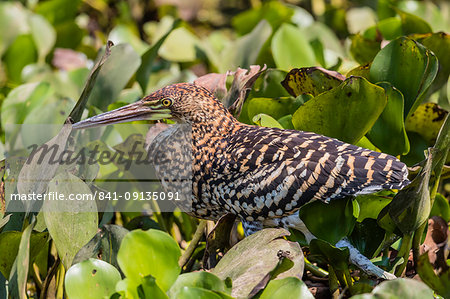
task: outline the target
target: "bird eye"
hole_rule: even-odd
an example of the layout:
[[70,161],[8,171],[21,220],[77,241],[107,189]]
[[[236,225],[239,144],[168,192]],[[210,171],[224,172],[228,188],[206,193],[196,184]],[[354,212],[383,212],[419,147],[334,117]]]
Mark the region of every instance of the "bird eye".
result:
[[172,99],[168,98],[164,98],[162,101],[162,105],[166,107],[170,107],[171,106],[173,102]]

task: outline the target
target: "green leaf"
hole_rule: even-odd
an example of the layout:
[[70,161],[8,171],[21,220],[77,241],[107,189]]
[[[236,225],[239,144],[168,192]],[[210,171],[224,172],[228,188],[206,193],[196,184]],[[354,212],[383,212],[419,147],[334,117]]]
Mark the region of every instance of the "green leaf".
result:
[[262,299],[279,299],[292,298],[313,299],[314,297],[309,290],[305,283],[296,277],[288,277],[278,280],[271,280],[264,290],[259,298]]
[[213,291],[229,293],[231,290],[227,289],[224,282],[219,278],[215,275],[211,273],[203,271],[186,273],[179,276],[168,292],[169,297],[174,298],[178,298],[178,294],[184,286],[190,287],[194,287]]
[[384,90],[380,87],[370,83],[366,79],[358,77],[350,77],[337,87],[327,92],[322,93],[304,104],[294,113],[292,121],[296,130],[309,131],[335,138],[350,143],[355,143],[364,136],[373,125],[383,110],[386,104],[386,98]]
[[259,126],[266,127],[278,128],[283,129],[283,128],[280,123],[272,117],[266,114],[261,113],[261,114],[256,115],[252,118],[252,122],[257,125]]
[[269,115],[275,119],[277,119],[289,114],[293,113],[301,106],[302,102],[298,99],[290,98],[253,98],[248,102],[247,111],[249,119],[253,119],[257,115],[262,113],[268,115]]
[[186,287],[181,288],[179,292],[178,291],[176,299],[189,299],[193,298],[204,299],[219,299],[223,298],[219,295],[211,291],[205,289],[194,287],[184,286]]
[[370,77],[373,82],[379,82],[386,81],[390,83],[402,93],[404,97],[404,114],[405,118],[413,112],[421,102],[426,92],[437,74],[438,66],[436,56],[421,45],[407,37],[401,37],[391,42],[380,51],[374,59],[370,69]]
[[169,298],[164,291],[162,291],[160,287],[156,284],[156,281],[154,277],[150,276],[145,276],[147,277],[142,278],[142,284],[138,287],[138,291],[140,298],[168,299]]
[[310,232],[315,236],[320,239],[327,241],[332,244],[335,244],[344,237],[350,234],[356,222],[356,219],[353,214],[354,208],[353,209],[352,199],[338,199],[330,201],[328,204],[320,201],[315,201],[301,207],[299,211],[299,218],[303,221]]
[[352,299],[380,299],[403,298],[418,299],[429,298],[433,298],[433,291],[420,281],[415,280],[407,278],[399,278],[397,279],[383,282],[377,286],[373,289],[372,293],[368,294],[362,294],[353,296]]
[[121,44],[111,48],[111,54],[104,63],[97,78],[96,84],[93,88],[90,98],[90,102],[99,109],[104,110],[108,107],[108,105],[116,100],[120,92],[126,85],[141,63],[141,58],[133,49],[129,44]]
[[327,70],[319,67],[311,67],[309,68],[292,69],[281,83],[283,86],[292,96],[297,97],[303,94],[309,94],[316,96],[322,93],[330,90],[340,85],[345,80],[344,76],[336,72]]
[[419,105],[415,112],[410,115],[406,121],[406,130],[409,132],[414,132],[420,135],[426,142],[430,146],[434,145],[440,129],[443,124],[448,112],[444,110],[434,103],[426,103]]
[[384,207],[390,203],[392,199],[388,197],[372,194],[367,195],[361,195],[356,197],[356,201],[358,202],[360,208],[360,212],[357,221],[360,222],[367,218],[377,219],[379,214]]
[[[76,254],[97,232],[98,218],[97,207],[95,201],[83,201],[76,200],[72,201],[45,201],[43,207],[45,223],[54,242],[59,255],[65,268],[69,269]],[[65,199],[71,196],[82,195],[92,195],[88,186],[81,180],[73,175],[66,172],[62,172],[53,178],[48,185],[48,193],[55,192],[52,194],[64,194]]]
[[438,193],[437,193],[430,213],[430,217],[434,216],[438,216],[442,217],[445,221],[445,222],[449,222],[450,220],[450,205],[448,201],[442,194]]
[[290,114],[282,117],[277,120],[281,126],[285,129],[292,129],[293,131],[294,127],[292,121],[292,115]]
[[138,230],[128,233],[123,240],[117,258],[120,267],[124,274],[134,283],[139,284],[142,278],[151,274],[156,279],[156,283],[163,291],[167,291],[175,281],[181,270],[178,264],[178,260],[181,254],[178,244],[166,233],[153,229],[146,231]]
[[114,267],[106,262],[96,259],[91,258],[80,263],[75,264],[67,270],[65,277],[65,289],[68,297],[72,299],[88,299],[107,298],[114,293],[116,284],[121,280],[121,276],[118,270]]
[[15,83],[21,83],[22,81],[21,74],[22,76],[22,69],[27,65],[37,61],[38,54],[33,38],[29,33],[24,35],[19,35],[10,46],[5,53],[3,57],[4,64],[6,69],[7,76],[9,80]]
[[281,249],[285,253],[289,252],[289,259],[294,262],[293,267],[277,276],[277,280],[289,276],[293,276],[302,277],[304,266],[304,261],[302,252],[298,243],[286,241],[283,237],[289,234],[286,230],[271,228],[254,233],[238,243],[228,251],[211,272],[223,280],[229,277],[233,282],[232,297],[247,297],[254,288],[269,274],[275,269],[279,262],[278,254]]
[[289,93],[285,89],[280,83],[286,76],[287,72],[282,70],[274,69],[267,69],[255,82],[253,87],[249,95],[249,99],[256,98],[269,98],[288,97]]
[[384,39],[388,40],[392,40],[399,37],[403,35],[402,28],[402,24],[401,20],[397,17],[390,17],[379,21],[376,25],[369,28],[364,32],[363,37],[373,40],[377,39],[377,34],[381,34]]
[[307,40],[303,36],[301,30],[292,25],[285,23],[277,30],[272,39],[271,46],[273,57],[278,68],[287,71],[291,70],[293,68],[307,67],[315,64],[315,58],[314,51]]
[[163,42],[158,51],[158,54],[163,58],[169,61],[178,62],[190,62],[196,60],[200,42],[199,38],[190,31],[184,27],[179,28],[175,29],[168,35],[166,40]]
[[417,270],[418,273],[423,282],[433,289],[437,293],[447,299],[450,295],[450,270],[448,269],[444,270],[439,276],[435,274],[433,267],[429,260],[428,252],[426,252],[420,256],[418,261]]
[[153,63],[158,54],[159,49],[163,44],[169,35],[177,28],[178,28],[181,23],[179,20],[173,22],[172,27],[156,42],[143,54],[141,59],[142,61],[140,66],[136,73],[136,80],[140,85],[143,92],[146,93],[147,89],[147,85],[149,80],[153,65]]
[[228,71],[237,69],[238,67],[247,69],[252,65],[254,65],[263,46],[272,34],[271,26],[263,19],[251,32],[228,44],[221,52],[223,54],[220,65],[218,66],[220,74]]
[[402,26],[403,34],[406,35],[417,33],[430,33],[433,31],[432,30],[429,24],[419,17],[415,15],[405,12],[399,9],[396,9],[397,14],[400,16],[402,22]]
[[125,236],[129,231],[123,227],[116,225],[108,224],[103,226],[99,232],[85,245],[79,250],[73,260],[72,264],[75,264],[81,262],[90,258],[97,258],[101,260],[105,261],[117,268],[119,267],[117,260],[117,255],[122,241]]
[[45,57],[49,54],[53,47],[55,43],[56,39],[56,33],[54,29],[48,22],[45,18],[41,16],[36,14],[30,15],[28,20],[32,36],[38,52],[38,61],[41,63],[45,63]]
[[0,32],[0,56],[3,56],[4,51],[8,48],[18,35],[23,34],[28,32],[27,19],[28,16],[26,11],[23,6],[13,2],[0,2],[0,28],[3,28]]
[[400,91],[395,88],[390,84],[386,82],[382,82],[377,84],[385,89],[387,100],[386,106],[380,116],[367,134],[367,138],[383,152],[396,156],[402,154],[407,154],[410,147],[408,137],[406,133],[403,117],[404,113],[404,98]]
[[357,248],[360,253],[369,258],[372,258],[375,253],[384,239],[385,234],[385,230],[378,226],[376,219],[367,218],[361,222],[357,222],[349,238],[352,244]]
[[[18,231],[5,231],[0,234],[0,248],[2,248],[2,255],[0,255],[0,270],[4,277],[9,277],[14,262],[18,253],[21,238],[23,233]],[[47,241],[49,236],[47,232],[40,233],[32,232],[30,240],[30,249],[31,247],[30,256],[32,262],[36,256],[42,248]]]
[[377,54],[380,50],[380,42],[366,38],[358,33],[358,34],[351,36],[351,40],[352,42],[350,47],[350,51],[352,55],[357,62],[361,64],[366,64],[372,61]]
[[310,255],[307,257],[312,261],[317,261],[317,262],[330,264],[334,270],[341,271],[348,271],[349,251],[348,247],[342,248],[338,248],[334,246],[327,242],[320,239],[313,239],[310,243]]

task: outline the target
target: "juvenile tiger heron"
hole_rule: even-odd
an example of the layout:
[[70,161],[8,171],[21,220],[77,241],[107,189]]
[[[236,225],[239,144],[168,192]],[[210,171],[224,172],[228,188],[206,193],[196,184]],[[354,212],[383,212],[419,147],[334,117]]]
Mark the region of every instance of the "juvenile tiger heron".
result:
[[192,214],[199,218],[216,220],[226,213],[236,214],[242,221],[246,236],[265,227],[277,227],[294,228],[304,232],[308,240],[314,238],[297,215],[301,206],[313,200],[328,202],[334,199],[376,192],[383,189],[400,189],[409,184],[407,166],[394,157],[386,154],[372,151],[331,138],[310,132],[253,126],[241,123],[235,119],[219,100],[205,88],[187,83],[180,83],[165,87],[132,104],[104,113],[74,124],[74,128],[78,129],[131,121],[135,120],[172,118],[178,122],[189,124],[192,128],[193,177],[192,182]]

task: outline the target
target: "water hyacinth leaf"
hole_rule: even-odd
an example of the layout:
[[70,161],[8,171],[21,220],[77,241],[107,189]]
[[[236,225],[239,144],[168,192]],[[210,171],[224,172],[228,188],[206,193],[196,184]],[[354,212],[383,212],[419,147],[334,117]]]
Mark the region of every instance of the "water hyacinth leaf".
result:
[[316,96],[326,91],[328,91],[340,85],[345,79],[345,77],[337,72],[328,70],[318,67],[310,67],[308,68],[292,69],[281,83],[291,96],[297,97],[303,94],[311,94],[312,96]]
[[144,276],[152,275],[156,280],[157,285],[164,291],[167,291],[177,278],[181,270],[178,264],[178,260],[181,254],[178,244],[166,233],[153,229],[146,231],[139,230],[133,231],[127,234],[122,241],[117,258],[120,267],[126,277],[135,282],[139,282]]
[[294,298],[313,299],[314,297],[309,290],[307,286],[304,282],[299,279],[295,277],[288,277],[283,279],[277,280],[271,280],[267,286],[264,290],[259,298],[262,299],[277,299]]
[[282,81],[286,78],[287,72],[282,70],[274,69],[267,69],[256,81],[249,95],[249,98],[270,98],[287,97],[290,95],[286,90],[280,83]]
[[434,103],[424,103],[419,106],[414,113],[411,114],[406,121],[406,129],[409,132],[414,132],[420,135],[427,143],[430,146],[434,145],[440,129],[445,119],[448,114],[448,112],[444,110]]
[[16,3],[8,2],[2,2],[0,5],[0,28],[2,28],[0,35],[0,56],[2,56],[4,52],[15,39],[19,35],[28,32],[27,18],[28,18],[27,12],[22,5],[16,5]]
[[[75,200],[71,201],[45,201],[43,207],[45,223],[54,242],[59,255],[65,268],[69,269],[76,254],[84,245],[88,243],[97,232],[98,218],[97,207],[95,201],[90,201]],[[72,174],[65,172],[61,172],[51,180],[48,186],[48,193],[59,194],[63,194],[68,200],[72,196],[93,196],[88,186],[81,180]]]
[[404,35],[407,35],[417,33],[421,34],[427,33],[431,33],[432,29],[429,24],[419,17],[409,13],[403,11],[399,9],[396,9],[397,14],[399,15],[402,23],[402,30]]
[[363,137],[373,125],[380,115],[385,107],[387,100],[384,89],[369,82],[365,79],[360,77],[350,77],[337,87],[327,92],[320,94],[299,107],[293,116],[293,122],[295,129],[300,130],[313,132],[327,136],[336,138],[345,142],[354,143]]
[[251,32],[241,37],[237,40],[227,45],[222,51],[223,57],[219,66],[218,67],[220,73],[224,73],[229,70],[237,69],[238,67],[243,68],[248,68],[255,63],[263,46],[272,33],[272,27],[263,19]]
[[380,116],[367,134],[367,138],[383,152],[396,156],[402,154],[408,153],[410,147],[408,137],[406,133],[403,117],[404,103],[404,98],[400,91],[395,88],[389,83],[385,82],[382,82],[377,84],[385,89],[387,100],[386,106]]
[[450,205],[448,201],[442,194],[438,193],[437,193],[430,213],[430,217],[435,216],[439,216],[443,218],[446,222],[450,221]]
[[403,35],[402,30],[402,23],[399,17],[391,17],[382,20],[378,22],[375,26],[369,28],[364,32],[363,37],[373,40],[377,39],[377,34],[381,34],[385,40],[392,40],[399,37]]
[[366,257],[373,258],[374,253],[376,252],[383,240],[385,235],[385,230],[378,226],[376,219],[367,218],[360,222],[356,222],[355,226],[349,238],[351,244],[357,248],[359,252],[366,256]]
[[179,276],[168,292],[169,297],[173,298],[177,298],[177,294],[184,286],[200,288],[213,291],[229,293],[232,291],[224,285],[226,284],[222,280],[215,275],[211,273],[203,271],[194,272],[182,274]]
[[293,267],[286,271],[277,275],[277,279],[291,276],[302,277],[304,266],[304,260],[302,251],[298,243],[286,241],[283,237],[289,235],[287,231],[283,229],[268,228],[255,233],[249,236],[235,245],[228,251],[211,272],[223,280],[230,276],[233,283],[232,293],[232,297],[247,297],[250,293],[262,280],[267,275],[272,272],[279,262],[278,252],[281,250],[285,252],[289,251],[289,259],[294,262]]
[[162,291],[160,287],[156,284],[156,282],[155,278],[150,275],[143,278],[141,279],[142,283],[139,287],[138,285],[138,290],[139,298],[146,298],[163,299],[167,299],[169,298],[164,291]]
[[350,37],[352,42],[350,47],[350,51],[352,55],[357,62],[361,64],[366,64],[372,61],[377,54],[380,50],[380,43],[381,42],[366,38],[358,33]]
[[[356,218],[354,215],[354,209],[352,199],[337,199],[331,201],[328,204],[320,201],[315,201],[301,207],[299,211],[299,218],[303,221],[310,232],[315,236],[332,244],[335,244],[344,237],[351,233],[356,222]],[[337,222],[341,225],[336,225]]]
[[141,58],[129,44],[121,44],[111,48],[111,54],[107,58],[102,67],[98,75],[96,83],[93,88],[90,97],[90,101],[93,105],[102,110],[106,110],[109,104],[113,102],[117,98],[119,94],[139,67],[141,63]]
[[378,299],[401,298],[419,299],[426,298],[433,298],[433,291],[423,283],[419,281],[414,279],[404,278],[399,278],[397,279],[383,282],[376,286],[370,294],[361,294],[353,296],[352,299]]
[[263,113],[271,116],[276,119],[278,119],[288,114],[292,114],[301,106],[302,102],[300,99],[296,99],[289,97],[287,98],[253,98],[248,102],[247,111],[249,119],[253,119],[257,115]]
[[[4,277],[9,277],[14,261],[16,258],[19,248],[19,246],[23,233],[18,231],[5,231],[0,234],[0,244],[1,248],[5,249],[0,256],[0,271]],[[49,238],[48,232],[38,233],[33,231],[30,238],[30,259],[32,262]]]
[[347,77],[354,76],[362,77],[368,80],[370,79],[370,72],[369,74],[370,67],[370,63],[362,65],[361,65],[350,70],[346,75]]
[[129,231],[123,227],[116,225],[108,224],[103,226],[99,232],[85,245],[79,250],[74,258],[72,263],[73,265],[77,263],[81,262],[90,258],[96,258],[107,262],[117,268],[119,267],[117,260],[117,256],[120,246],[121,242],[125,236]]
[[137,53],[142,56],[148,49],[149,45],[140,39],[138,29],[132,25],[118,24],[111,30],[107,38],[116,45],[125,43],[130,44]]
[[181,27],[174,30],[168,35],[167,39],[163,42],[158,51],[159,56],[169,61],[176,62],[190,62],[196,60],[198,55],[198,51],[200,47],[200,42],[199,38],[185,27]]
[[294,127],[292,123],[292,115],[290,114],[288,115],[286,115],[277,120],[281,126],[285,129],[294,129]]
[[121,276],[118,270],[108,263],[97,259],[90,258],[90,259],[81,262],[74,265],[68,269],[65,275],[65,289],[68,296],[74,299],[107,298],[114,293],[116,284],[121,280]]
[[437,75],[430,89],[429,94],[430,94],[440,89],[448,80],[450,73],[450,55],[447,54],[450,52],[450,35],[444,32],[439,32],[435,33],[429,34],[417,37],[417,41],[422,44],[430,50],[437,56],[439,64],[439,70]]
[[277,68],[287,71],[297,67],[306,67],[314,65],[316,60],[313,49],[302,33],[300,29],[292,25],[285,23],[277,30],[272,39],[271,48]]
[[404,114],[405,118],[412,113],[413,113],[420,103],[424,95],[433,81],[438,71],[438,63],[435,55],[420,44],[407,37],[400,37],[386,45],[375,57],[370,68],[370,77],[372,82],[380,82],[385,81],[390,83],[402,93],[404,97]]
[[200,288],[194,287],[184,286],[186,287],[181,288],[177,294],[176,298],[183,299],[189,299],[193,298],[204,299],[219,299],[223,298],[220,295],[213,292],[212,291]]
[[23,35],[19,35],[9,47],[6,51],[3,57],[3,60],[8,79],[12,82],[17,83],[22,83],[22,69],[27,65],[33,63],[37,61],[38,53],[33,38],[31,34],[25,34]]
[[357,201],[360,208],[360,212],[357,221],[361,222],[367,218],[377,219],[379,214],[384,207],[390,203],[392,199],[388,197],[380,195],[370,194],[368,195],[363,195],[357,196],[355,200]]
[[266,114],[261,114],[263,113],[256,115],[252,118],[252,122],[257,125],[259,126],[266,127],[278,128],[283,129],[282,125],[276,120],[272,117]]
[[447,299],[450,295],[450,270],[448,269],[442,273],[438,276],[435,272],[429,260],[428,252],[426,252],[420,256],[418,260],[417,271],[422,281],[430,287],[437,293]]

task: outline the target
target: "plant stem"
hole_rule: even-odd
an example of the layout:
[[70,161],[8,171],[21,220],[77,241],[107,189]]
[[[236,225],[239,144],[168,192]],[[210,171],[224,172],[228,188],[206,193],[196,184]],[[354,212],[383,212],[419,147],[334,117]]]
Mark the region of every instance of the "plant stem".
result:
[[194,251],[197,245],[204,233],[205,227],[206,229],[207,221],[205,220],[200,220],[196,230],[192,239],[188,246],[188,247],[182,255],[179,260],[179,263],[180,267],[184,267],[186,265]]
[[311,272],[315,276],[323,278],[328,277],[329,273],[323,269],[314,265],[305,258],[304,257],[305,263],[305,270],[307,270]]
[[418,259],[420,255],[420,247],[422,239],[423,233],[427,224],[427,222],[425,222],[414,232],[414,236],[412,241],[413,257],[414,263],[414,267],[418,266],[417,265]]
[[400,249],[398,255],[399,256],[403,257],[403,263],[396,269],[395,276],[400,277],[405,269],[408,261],[409,256],[412,243],[412,233],[411,235],[405,234],[403,237],[402,244]]

